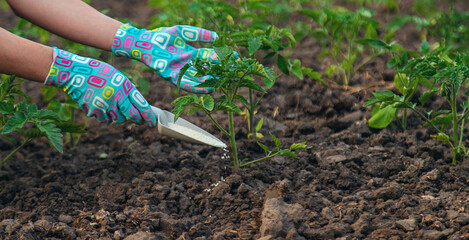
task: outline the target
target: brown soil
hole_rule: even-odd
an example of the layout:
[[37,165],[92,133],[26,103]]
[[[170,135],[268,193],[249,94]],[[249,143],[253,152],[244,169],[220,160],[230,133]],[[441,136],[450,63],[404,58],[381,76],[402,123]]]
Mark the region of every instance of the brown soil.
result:
[[[421,126],[421,121],[414,115],[409,116],[409,130],[402,131],[394,124],[383,130],[371,129],[365,124],[371,110],[362,106],[374,90],[387,87],[393,73],[386,69],[385,58],[370,63],[355,79],[356,86],[348,90],[325,87],[312,79],[299,80],[288,77],[280,78],[259,109],[259,115],[268,120],[263,129],[266,135],[272,130],[286,145],[305,140],[311,149],[299,152],[298,160],[279,157],[242,168],[234,168],[230,159],[222,159],[223,149],[191,144],[160,136],[157,131],[129,123],[118,125],[101,124],[91,119],[89,131],[83,135],[77,147],[67,146],[63,155],[52,150],[45,141],[35,141],[22,150],[0,170],[0,239],[262,239],[469,239],[469,161],[465,160],[458,166],[451,165],[451,149],[430,139],[431,131]],[[121,4],[96,4],[97,9],[110,8],[110,16],[127,17],[144,25],[154,11],[145,9],[143,2],[129,0],[133,9]],[[147,96],[150,103],[165,109],[172,109],[170,103],[175,97],[171,84],[152,76],[152,88]],[[313,57],[319,50],[313,39],[304,39],[293,55],[316,70],[324,66]],[[243,158],[257,156],[261,151],[253,141],[244,139],[244,122],[238,117],[239,143]],[[220,137],[215,128],[203,115],[195,115],[186,118]],[[0,156],[4,156],[13,147],[1,141]],[[7,27],[14,24],[3,25],[5,19],[15,20],[10,13],[2,11],[2,26]],[[407,32],[401,39],[412,42],[407,37],[420,35]],[[216,115],[220,121],[226,123],[222,115]],[[279,114],[274,116],[274,111],[278,106]]]

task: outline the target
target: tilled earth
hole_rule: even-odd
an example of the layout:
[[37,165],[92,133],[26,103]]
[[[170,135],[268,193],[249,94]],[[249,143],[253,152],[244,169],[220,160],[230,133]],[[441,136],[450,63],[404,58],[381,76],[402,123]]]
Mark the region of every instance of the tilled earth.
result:
[[[384,60],[377,59],[356,77],[355,82],[363,83],[374,82],[373,88],[353,87],[347,90],[332,87],[328,88],[310,79],[300,80],[282,76],[259,108],[259,115],[266,119],[262,132],[267,136],[269,131],[275,133],[286,146],[294,142],[306,141],[311,148],[298,153],[299,159],[277,157],[239,169],[234,167],[231,159],[221,159],[225,151],[206,146],[194,145],[158,135],[157,130],[129,123],[118,125],[101,124],[91,120],[89,130],[75,147],[67,146],[63,155],[51,150],[45,140],[34,141],[7,163],[0,172],[0,239],[262,239],[469,239],[469,161],[465,160],[459,165],[451,165],[451,149],[430,139],[432,132],[422,126],[417,116],[410,114],[408,130],[402,131],[394,124],[383,130],[370,129],[366,124],[371,109],[362,107],[373,91],[390,85],[389,71],[385,69]],[[172,94],[173,86],[156,77],[152,77],[153,88],[147,98],[152,104],[171,110],[170,102],[177,96]],[[253,158],[260,155],[262,151],[253,140],[245,139],[245,122],[238,116],[237,125],[241,157]],[[205,116],[195,114],[186,118],[222,138]],[[307,50],[294,53],[306,63],[308,51],[317,52],[313,41],[307,39],[299,45]],[[2,141],[0,155],[4,157],[13,147]],[[443,103],[434,98],[432,105],[439,106]],[[216,115],[217,119],[226,124],[222,115]],[[268,145],[274,144],[269,140],[263,140]]]

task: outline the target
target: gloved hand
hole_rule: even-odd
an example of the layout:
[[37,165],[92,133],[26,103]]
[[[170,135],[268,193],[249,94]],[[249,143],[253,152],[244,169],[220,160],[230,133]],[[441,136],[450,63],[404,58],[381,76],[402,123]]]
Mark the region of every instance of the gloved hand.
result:
[[87,116],[95,116],[99,121],[114,122],[119,123],[124,122],[128,119],[140,124],[145,122],[151,127],[156,126],[156,116],[148,103],[142,95],[126,76],[109,64],[93,59],[79,56],[63,50],[54,47],[53,62],[51,66],[50,71],[45,81],[45,85],[52,85],[60,88],[78,102],[81,107],[87,114]]
[[[197,49],[186,43],[191,42],[199,42],[212,43],[218,39],[217,33],[197,27],[181,25],[170,27],[161,27],[153,30],[139,29],[134,27],[127,23],[121,26],[118,30],[114,39],[112,50],[116,56],[124,56],[141,61],[165,79],[177,85],[178,74],[181,68],[192,59],[198,58],[209,63],[217,63],[218,60],[214,49],[204,48]],[[212,76],[195,77],[196,71],[192,66],[186,72],[181,80],[180,87],[188,92],[199,93],[208,93],[214,90],[211,88],[203,88],[196,86]]]

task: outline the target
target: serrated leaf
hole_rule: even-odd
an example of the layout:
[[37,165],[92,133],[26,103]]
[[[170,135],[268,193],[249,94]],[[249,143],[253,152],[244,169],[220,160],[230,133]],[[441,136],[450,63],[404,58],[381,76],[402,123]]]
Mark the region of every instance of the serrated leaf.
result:
[[256,143],[266,152],[264,153],[268,154],[269,152],[269,148],[265,145],[259,142]]
[[202,95],[199,99],[200,103],[203,107],[209,111],[212,111],[214,107],[214,99],[209,95]]
[[280,147],[281,145],[281,141],[274,135],[270,132],[269,133],[270,135],[273,140],[274,140],[276,147]]
[[278,67],[284,74],[289,75],[288,63],[286,59],[280,54],[278,54],[277,61],[277,65]]
[[242,112],[241,111],[239,107],[232,103],[224,102],[219,101],[219,102],[216,103],[214,107],[214,111],[221,111],[219,110],[226,111],[232,111],[238,113]]
[[450,141],[450,140],[449,136],[443,133],[438,133],[438,135],[430,135],[430,137],[434,140],[439,141],[445,143],[449,143]]
[[53,147],[62,153],[63,151],[63,146],[62,135],[59,128],[56,127],[53,123],[46,121],[40,121],[35,123],[38,128],[43,132],[45,132],[47,136],[52,147]]
[[420,47],[420,51],[425,54],[426,53],[428,53],[429,52],[431,47],[430,46],[429,44],[425,39],[424,43],[423,41]]
[[75,133],[85,133],[86,131],[84,125],[76,123],[72,121],[64,121],[62,122],[57,122],[53,123],[62,131],[60,132]]
[[228,47],[214,47],[214,49],[217,55],[219,60],[222,61],[226,59],[229,55],[233,53],[233,51]]
[[297,150],[307,149],[309,147],[306,144],[306,142],[301,142],[303,143],[295,143],[290,146],[290,150],[294,151]]
[[203,108],[199,106],[192,106],[192,107],[188,109],[186,113],[187,115],[191,115],[196,112],[202,110]]
[[419,98],[419,102],[423,105],[434,95],[439,91],[436,89],[432,89],[434,90],[430,90],[423,93]]
[[244,79],[239,83],[239,87],[244,87],[252,89],[263,93],[267,93],[262,87],[254,82],[254,81],[246,79]]
[[0,113],[2,114],[6,114],[10,115],[14,113],[15,112],[14,105],[13,103],[4,102],[0,102]]
[[302,72],[306,75],[310,77],[315,80],[316,80],[322,83],[323,85],[328,86],[330,85],[328,84],[322,79],[322,75],[316,71],[314,71],[310,68],[304,67],[302,67]]
[[299,59],[295,59],[292,64],[290,70],[291,72],[301,80],[304,78],[301,66],[301,61]]
[[42,85],[41,92],[44,99],[44,101],[48,102],[52,100],[56,95],[57,91],[58,93],[59,88],[55,87],[56,86],[45,85],[43,87]]
[[257,37],[253,37],[251,36],[248,40],[248,50],[250,55],[254,55],[254,53],[258,51],[262,45],[262,41],[261,38]]
[[182,78],[187,70],[188,69],[189,69],[191,65],[189,63],[185,65],[180,69],[179,74],[177,80],[176,87],[177,85],[177,91],[176,91],[179,95],[179,93],[181,86],[180,87]]
[[10,133],[16,130],[17,129],[22,129],[27,120],[27,117],[25,113],[23,112],[15,112],[13,116],[10,117],[4,126],[2,133],[5,134]]
[[280,154],[287,157],[294,158],[294,159],[298,158],[298,156],[290,150],[280,150]]

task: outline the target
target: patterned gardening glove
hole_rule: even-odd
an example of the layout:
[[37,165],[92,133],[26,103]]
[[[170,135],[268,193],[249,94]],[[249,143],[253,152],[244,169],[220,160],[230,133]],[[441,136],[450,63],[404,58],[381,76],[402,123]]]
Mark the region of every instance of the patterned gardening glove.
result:
[[130,81],[119,71],[109,64],[93,59],[79,56],[63,50],[53,47],[53,62],[48,75],[45,81],[45,85],[52,85],[60,88],[78,102],[81,107],[87,114],[87,116],[94,116],[100,121],[121,123],[129,119],[140,124],[145,122],[151,127],[156,126],[156,116],[143,96]]
[[[218,61],[215,51],[213,49],[203,48],[198,49],[191,46],[186,42],[199,42],[212,43],[218,39],[217,33],[197,27],[181,25],[170,27],[161,27],[153,30],[139,29],[134,27],[127,23],[121,26],[118,30],[114,39],[112,50],[116,56],[124,56],[141,61],[165,79],[177,85],[178,74],[181,68],[192,59],[198,58],[209,63],[217,63]],[[196,69],[191,66],[182,77],[180,87],[188,92],[199,93],[208,93],[214,90],[211,88],[203,88],[196,86],[212,76],[195,77],[196,73]]]

